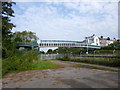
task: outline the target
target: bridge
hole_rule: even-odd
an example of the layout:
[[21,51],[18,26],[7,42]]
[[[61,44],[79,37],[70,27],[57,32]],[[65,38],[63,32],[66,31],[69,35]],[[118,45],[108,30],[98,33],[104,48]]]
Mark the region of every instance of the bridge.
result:
[[17,49],[21,50],[22,49],[26,51],[27,50],[34,50],[35,52],[39,52],[40,48],[45,47],[73,47],[86,48],[88,52],[88,49],[91,49],[89,48],[94,49],[100,49],[101,47],[97,45],[92,45],[83,41],[74,41],[60,40],[41,40],[39,44],[36,42],[18,42],[16,46]]
[[73,41],[59,40],[41,40],[40,44],[39,42],[39,47],[76,47],[85,48],[89,48],[100,49],[101,47],[97,45],[91,45],[82,41],[83,42],[79,41]]

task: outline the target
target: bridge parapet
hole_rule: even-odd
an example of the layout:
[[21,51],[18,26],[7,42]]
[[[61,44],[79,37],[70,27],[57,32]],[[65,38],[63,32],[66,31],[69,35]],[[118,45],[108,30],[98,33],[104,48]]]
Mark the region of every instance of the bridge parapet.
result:
[[18,42],[16,46],[19,47],[76,47],[87,48],[91,48],[100,49],[101,47],[97,45],[93,45],[87,44],[83,42],[84,43],[80,42],[76,41],[78,42],[74,41],[76,42],[73,41],[60,41],[62,42],[58,41],[60,42],[55,41],[51,42],[53,41],[49,42],[47,41],[43,42],[43,41],[38,44],[37,42]]
[[100,46],[96,45],[91,45],[84,42],[78,41],[71,41],[57,40],[41,40],[40,45],[39,43],[39,47],[75,47],[88,48],[93,48],[100,49]]

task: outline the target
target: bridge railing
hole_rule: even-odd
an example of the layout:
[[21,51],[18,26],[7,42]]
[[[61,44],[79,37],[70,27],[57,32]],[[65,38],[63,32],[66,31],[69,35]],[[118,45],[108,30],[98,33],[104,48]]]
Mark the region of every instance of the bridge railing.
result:
[[100,49],[100,46],[94,45],[90,45],[83,43],[40,43],[39,46],[42,47],[84,47],[88,48],[86,47],[91,48],[96,48]]

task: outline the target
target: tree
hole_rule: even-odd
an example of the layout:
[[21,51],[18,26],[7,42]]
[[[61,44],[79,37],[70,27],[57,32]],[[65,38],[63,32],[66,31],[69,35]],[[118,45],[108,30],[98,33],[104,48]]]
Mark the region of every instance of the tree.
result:
[[40,51],[40,54],[45,54],[45,52],[44,51]]
[[53,53],[52,49],[49,49],[47,52],[47,54],[52,54]]
[[52,51],[54,52],[52,53],[57,54],[58,53],[58,49],[56,49]]
[[102,39],[103,39],[103,36],[99,37]]
[[[10,22],[10,20],[11,22],[10,17],[14,17],[13,12],[14,14],[14,12],[11,7],[13,6],[11,5],[16,3],[10,2],[2,2],[2,38],[3,44],[2,42],[3,46],[6,46],[6,43],[11,41],[12,33],[11,31],[14,26],[15,28],[15,25],[14,24]],[[8,45],[8,44],[7,43],[7,45]]]
[[78,54],[85,49],[81,48],[73,47],[58,47],[58,49],[53,50],[56,51],[58,53],[69,53]]
[[32,41],[37,42],[38,38],[39,39],[36,35],[36,33],[29,31],[24,31],[20,32],[17,32],[13,33],[13,37],[14,35],[13,40],[15,40],[15,42],[31,42]]
[[110,40],[110,37],[107,37],[107,40]]
[[1,57],[6,56],[5,53],[6,55],[6,51],[12,49],[12,45],[13,47],[11,40],[12,36],[12,32],[11,31],[14,26],[15,28],[15,25],[14,24],[9,21],[11,21],[10,18],[15,16],[13,14],[14,12],[12,8],[12,5],[16,3],[13,2],[0,2],[1,3],[2,3],[2,54],[3,56]]

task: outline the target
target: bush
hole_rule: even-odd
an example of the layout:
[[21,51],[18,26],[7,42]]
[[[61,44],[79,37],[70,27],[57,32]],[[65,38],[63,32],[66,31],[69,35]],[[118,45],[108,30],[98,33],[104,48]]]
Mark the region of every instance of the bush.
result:
[[33,62],[38,60],[38,55],[36,53],[29,51],[31,52],[27,52],[25,53],[21,52],[18,54],[16,54],[16,55],[2,60],[2,75],[3,75],[10,72],[19,71],[26,70],[30,69],[30,66]]
[[62,58],[61,59],[65,61],[66,61],[71,59],[66,55]]

